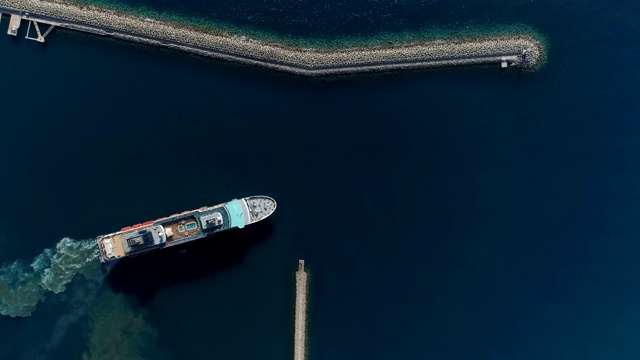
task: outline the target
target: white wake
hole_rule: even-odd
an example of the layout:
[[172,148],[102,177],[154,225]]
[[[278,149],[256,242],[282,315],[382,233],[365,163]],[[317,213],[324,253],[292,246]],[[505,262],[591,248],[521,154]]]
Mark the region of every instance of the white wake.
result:
[[76,241],[69,238],[64,238],[52,249],[46,249],[28,265],[19,259],[9,264],[4,264],[0,269],[0,314],[15,317],[21,317],[30,316],[39,302],[43,300],[49,292],[58,293],[65,291],[66,287],[73,279],[75,275],[87,269],[89,264],[97,260],[98,256],[98,251],[95,240]]

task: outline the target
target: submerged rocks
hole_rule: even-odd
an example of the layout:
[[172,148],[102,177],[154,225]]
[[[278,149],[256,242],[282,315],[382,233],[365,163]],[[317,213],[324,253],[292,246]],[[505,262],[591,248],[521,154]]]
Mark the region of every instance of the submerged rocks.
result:
[[320,50],[293,47],[278,43],[264,42],[237,35],[195,29],[179,24],[158,21],[123,13],[100,7],[79,5],[61,0],[0,0],[0,5],[60,19],[60,26],[158,46],[168,47],[206,56],[244,63],[304,75],[322,75],[391,70],[494,63],[498,64],[506,61],[509,65],[526,69],[533,69],[539,66],[543,58],[543,49],[540,41],[529,35],[519,34],[504,36],[492,36],[479,39],[455,39],[415,42],[405,44]]

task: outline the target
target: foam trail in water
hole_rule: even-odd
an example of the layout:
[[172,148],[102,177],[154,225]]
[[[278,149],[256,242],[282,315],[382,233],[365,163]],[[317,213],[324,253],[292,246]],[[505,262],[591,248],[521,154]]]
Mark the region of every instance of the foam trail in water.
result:
[[69,238],[64,238],[57,243],[55,249],[46,249],[31,262],[28,266],[19,260],[3,265],[0,269],[0,314],[15,317],[23,317],[31,315],[40,301],[44,299],[48,292],[60,293],[65,291],[67,284],[72,281],[75,275],[86,269],[87,265],[98,258],[98,251],[95,240],[76,241]]
[[32,346],[29,351],[22,356],[21,360],[41,360],[48,359],[53,349],[57,348],[62,342],[71,327],[86,316],[88,312],[92,307],[100,292],[102,286],[106,278],[112,267],[110,263],[103,267],[97,262],[89,262],[83,270],[89,270],[86,272],[82,272],[87,281],[82,281],[74,283],[71,293],[66,301],[69,303],[68,310],[60,315],[54,325],[48,342]]

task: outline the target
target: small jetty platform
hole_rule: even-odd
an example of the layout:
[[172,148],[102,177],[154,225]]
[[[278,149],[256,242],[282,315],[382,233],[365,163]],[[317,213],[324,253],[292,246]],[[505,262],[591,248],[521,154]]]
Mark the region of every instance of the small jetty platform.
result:
[[18,15],[16,15],[12,14],[11,16],[10,14],[10,19],[7,34],[13,36],[17,36],[18,31],[20,27],[22,18]]
[[306,360],[306,326],[307,298],[307,282],[308,278],[304,268],[304,260],[299,260],[299,265],[298,270],[296,273],[296,290],[295,313],[294,353],[294,360]]

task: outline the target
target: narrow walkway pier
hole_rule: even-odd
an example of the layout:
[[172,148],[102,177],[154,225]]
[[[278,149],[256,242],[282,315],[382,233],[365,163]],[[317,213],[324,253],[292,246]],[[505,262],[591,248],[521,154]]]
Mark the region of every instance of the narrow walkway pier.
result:
[[306,322],[307,300],[307,274],[304,269],[304,260],[299,260],[299,267],[296,273],[296,291],[295,314],[294,352],[294,360],[306,360]]

